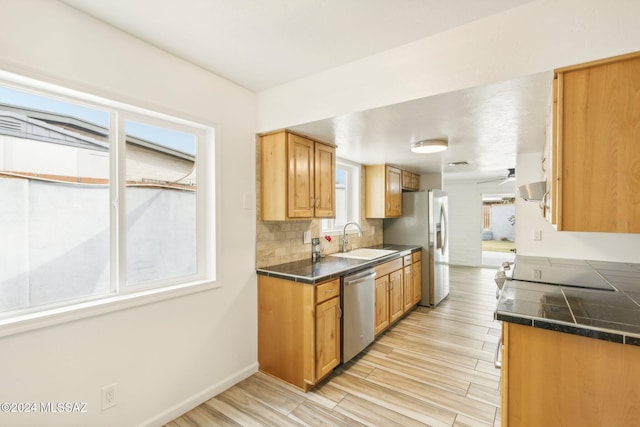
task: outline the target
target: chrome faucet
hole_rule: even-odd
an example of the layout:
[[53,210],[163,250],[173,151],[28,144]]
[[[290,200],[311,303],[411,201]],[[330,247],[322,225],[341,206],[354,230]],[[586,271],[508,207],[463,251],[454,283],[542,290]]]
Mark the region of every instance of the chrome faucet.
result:
[[347,252],[348,246],[349,241],[346,232],[346,230],[349,225],[355,225],[359,231],[358,236],[362,236],[362,230],[360,226],[357,222],[347,222],[344,227],[343,232],[342,252]]

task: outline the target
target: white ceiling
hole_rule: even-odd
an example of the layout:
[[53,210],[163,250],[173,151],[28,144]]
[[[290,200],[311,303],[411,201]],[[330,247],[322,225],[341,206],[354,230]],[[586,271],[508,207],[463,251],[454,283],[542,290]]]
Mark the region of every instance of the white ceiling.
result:
[[[507,168],[515,168],[517,153],[541,152],[544,143],[547,119],[550,109],[553,72],[546,72],[517,79],[415,100],[389,106],[291,127],[295,131],[326,141],[336,141],[338,156],[365,164],[391,163],[418,172],[444,172],[445,180],[478,182],[507,175]],[[410,151],[411,142],[436,138],[449,140],[449,150],[439,154],[415,154]],[[469,166],[448,166],[449,162],[469,161]]]
[[[256,92],[307,76],[417,40],[526,3],[531,0],[161,0],[59,0],[73,7],[147,42]],[[514,81],[442,95],[298,126],[292,128],[320,139],[337,142],[339,156],[363,163],[387,162],[423,173],[444,170],[447,176],[475,180],[507,174],[506,168],[514,167],[516,150],[526,152],[540,149],[543,140],[551,83],[550,72]],[[409,152],[410,141],[436,137],[448,137],[450,149],[443,154],[418,156]],[[446,162],[468,160],[472,165],[452,170]]]

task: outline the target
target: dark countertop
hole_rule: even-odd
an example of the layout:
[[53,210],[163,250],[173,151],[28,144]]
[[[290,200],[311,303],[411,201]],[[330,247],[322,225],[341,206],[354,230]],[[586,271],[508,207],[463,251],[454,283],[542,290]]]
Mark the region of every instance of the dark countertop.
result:
[[500,295],[495,314],[497,320],[626,344],[640,345],[640,264],[585,261],[580,262],[588,264],[602,279],[611,286],[612,290],[591,289],[579,287],[547,284],[518,280],[507,280]]
[[383,244],[366,247],[372,249],[382,249],[397,250],[398,252],[382,257],[371,260],[366,260],[335,257],[328,255],[324,257],[318,262],[312,264],[311,259],[264,267],[257,269],[257,274],[276,277],[309,284],[315,284],[361,270],[407,255],[422,247],[413,245],[397,245]]

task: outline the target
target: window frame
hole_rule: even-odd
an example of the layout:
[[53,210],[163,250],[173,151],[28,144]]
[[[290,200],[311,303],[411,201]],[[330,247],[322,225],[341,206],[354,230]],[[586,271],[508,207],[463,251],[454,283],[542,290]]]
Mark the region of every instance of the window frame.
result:
[[[86,107],[109,112],[109,187],[110,287],[108,293],[88,296],[7,311],[0,314],[0,337],[38,328],[57,324],[212,289],[219,288],[217,249],[220,243],[220,205],[216,199],[220,183],[219,146],[216,142],[217,125],[174,116],[97,96],[0,70],[0,86]],[[126,286],[126,263],[122,262],[126,253],[126,224],[122,216],[126,215],[125,194],[126,174],[124,124],[128,119],[152,125],[194,134],[196,138],[196,181],[198,185],[196,196],[196,245],[197,269],[196,274]]]
[[[361,195],[362,191],[361,184],[362,165],[352,161],[340,158],[336,158],[336,172],[339,168],[347,170],[347,187],[346,189],[348,202],[346,222],[354,221],[360,224],[361,216]],[[331,235],[342,234],[345,224],[340,225],[336,225],[334,218],[330,218],[321,220],[321,233],[324,235]],[[347,229],[347,234],[352,233],[356,233],[358,230]],[[352,217],[349,217],[349,210],[351,211]],[[338,185],[336,179],[336,186]]]

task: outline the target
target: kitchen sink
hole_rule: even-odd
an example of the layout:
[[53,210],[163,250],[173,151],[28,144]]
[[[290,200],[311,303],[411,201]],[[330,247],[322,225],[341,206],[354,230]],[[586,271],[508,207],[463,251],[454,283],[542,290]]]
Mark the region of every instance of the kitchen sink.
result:
[[331,254],[330,256],[346,258],[360,259],[365,260],[370,260],[389,255],[398,252],[397,250],[377,249],[362,248],[358,248],[348,252],[342,252]]

